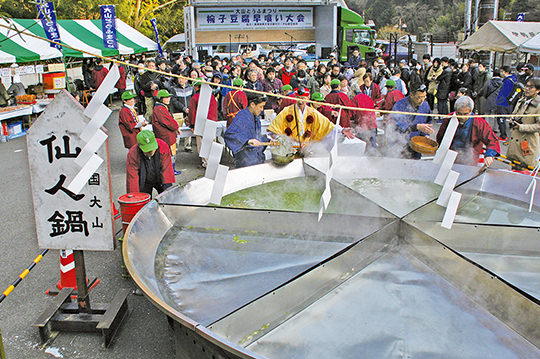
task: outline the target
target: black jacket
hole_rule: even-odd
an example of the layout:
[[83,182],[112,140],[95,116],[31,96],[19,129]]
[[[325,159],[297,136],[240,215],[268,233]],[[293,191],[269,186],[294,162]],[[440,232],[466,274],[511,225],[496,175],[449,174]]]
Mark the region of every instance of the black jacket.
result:
[[452,70],[450,66],[446,66],[443,70],[442,74],[437,78],[438,84],[436,97],[439,99],[443,100],[447,99],[449,94],[451,82],[452,80]]
[[473,95],[477,95],[475,96],[478,97],[483,96],[482,92],[488,81],[488,71],[486,70],[482,72],[477,71],[477,75],[473,85]]
[[463,87],[469,89],[470,92],[472,92],[472,76],[469,70],[466,72],[461,72],[458,74],[457,81],[458,89]]
[[145,97],[153,97],[153,91],[151,88],[151,84],[154,83],[158,85],[158,89],[162,89],[165,88],[161,80],[161,75],[157,73],[149,71],[145,71],[139,78],[139,83]]
[[495,113],[496,107],[496,99],[499,91],[502,86],[503,79],[499,77],[494,77],[488,81],[482,91],[482,96],[486,98],[486,102],[484,106],[484,111],[488,114]]

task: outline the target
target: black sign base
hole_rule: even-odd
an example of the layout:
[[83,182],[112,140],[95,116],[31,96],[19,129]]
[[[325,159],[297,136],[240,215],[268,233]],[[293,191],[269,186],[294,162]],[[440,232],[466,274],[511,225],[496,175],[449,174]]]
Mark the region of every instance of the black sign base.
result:
[[65,288],[54,298],[54,302],[46,309],[32,326],[37,327],[39,331],[40,338],[43,344],[51,341],[57,336],[58,332],[93,332],[102,333],[105,347],[109,346],[117,330],[128,313],[128,308],[127,297],[130,291],[126,289],[120,290],[110,304],[93,304],[90,312],[80,312],[78,303],[71,301],[72,288]]
[[129,289],[123,289],[119,290],[111,303],[107,304],[96,304],[90,305],[90,300],[88,294],[88,287],[86,281],[86,275],[83,250],[75,250],[74,253],[77,286],[79,290],[77,294],[77,301],[73,303],[71,299],[73,288],[63,288],[58,295],[54,298],[53,302],[41,315],[33,326],[38,328],[40,337],[43,344],[50,342],[57,336],[59,332],[96,332],[103,334],[104,346],[108,347],[111,343],[114,336],[122,322],[127,315],[128,309],[127,297],[129,293]]

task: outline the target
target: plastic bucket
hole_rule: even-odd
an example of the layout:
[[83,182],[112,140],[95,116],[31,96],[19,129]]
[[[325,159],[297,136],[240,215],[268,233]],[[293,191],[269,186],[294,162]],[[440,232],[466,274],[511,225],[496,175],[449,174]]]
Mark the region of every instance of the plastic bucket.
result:
[[66,87],[65,74],[65,72],[50,72],[48,73],[43,73],[43,85],[45,90],[58,90],[62,89]]
[[119,197],[118,201],[120,205],[120,211],[122,220],[122,224],[124,236],[130,223],[133,218],[138,212],[141,209],[151,200],[150,194],[144,193],[129,193]]

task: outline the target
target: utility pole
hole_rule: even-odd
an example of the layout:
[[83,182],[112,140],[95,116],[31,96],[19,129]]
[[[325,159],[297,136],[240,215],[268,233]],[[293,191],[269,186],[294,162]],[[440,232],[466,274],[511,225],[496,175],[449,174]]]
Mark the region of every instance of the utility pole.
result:
[[464,30],[465,38],[466,40],[469,36],[471,32],[471,14],[472,0],[466,0],[465,7],[464,26]]

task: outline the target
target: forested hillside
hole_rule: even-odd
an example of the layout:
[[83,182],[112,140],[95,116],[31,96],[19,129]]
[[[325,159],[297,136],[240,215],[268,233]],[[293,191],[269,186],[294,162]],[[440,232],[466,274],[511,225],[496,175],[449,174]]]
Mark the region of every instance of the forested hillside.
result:
[[[357,12],[374,21],[378,29],[388,26],[394,26],[402,23],[407,25],[406,31],[413,34],[431,33],[439,37],[445,37],[448,33],[453,34],[463,30],[464,22],[464,16],[465,0],[348,0],[349,7]],[[540,0],[500,0],[499,19],[503,18],[505,12],[507,20],[515,20],[517,13],[528,12],[525,16],[526,21],[540,21]]]

